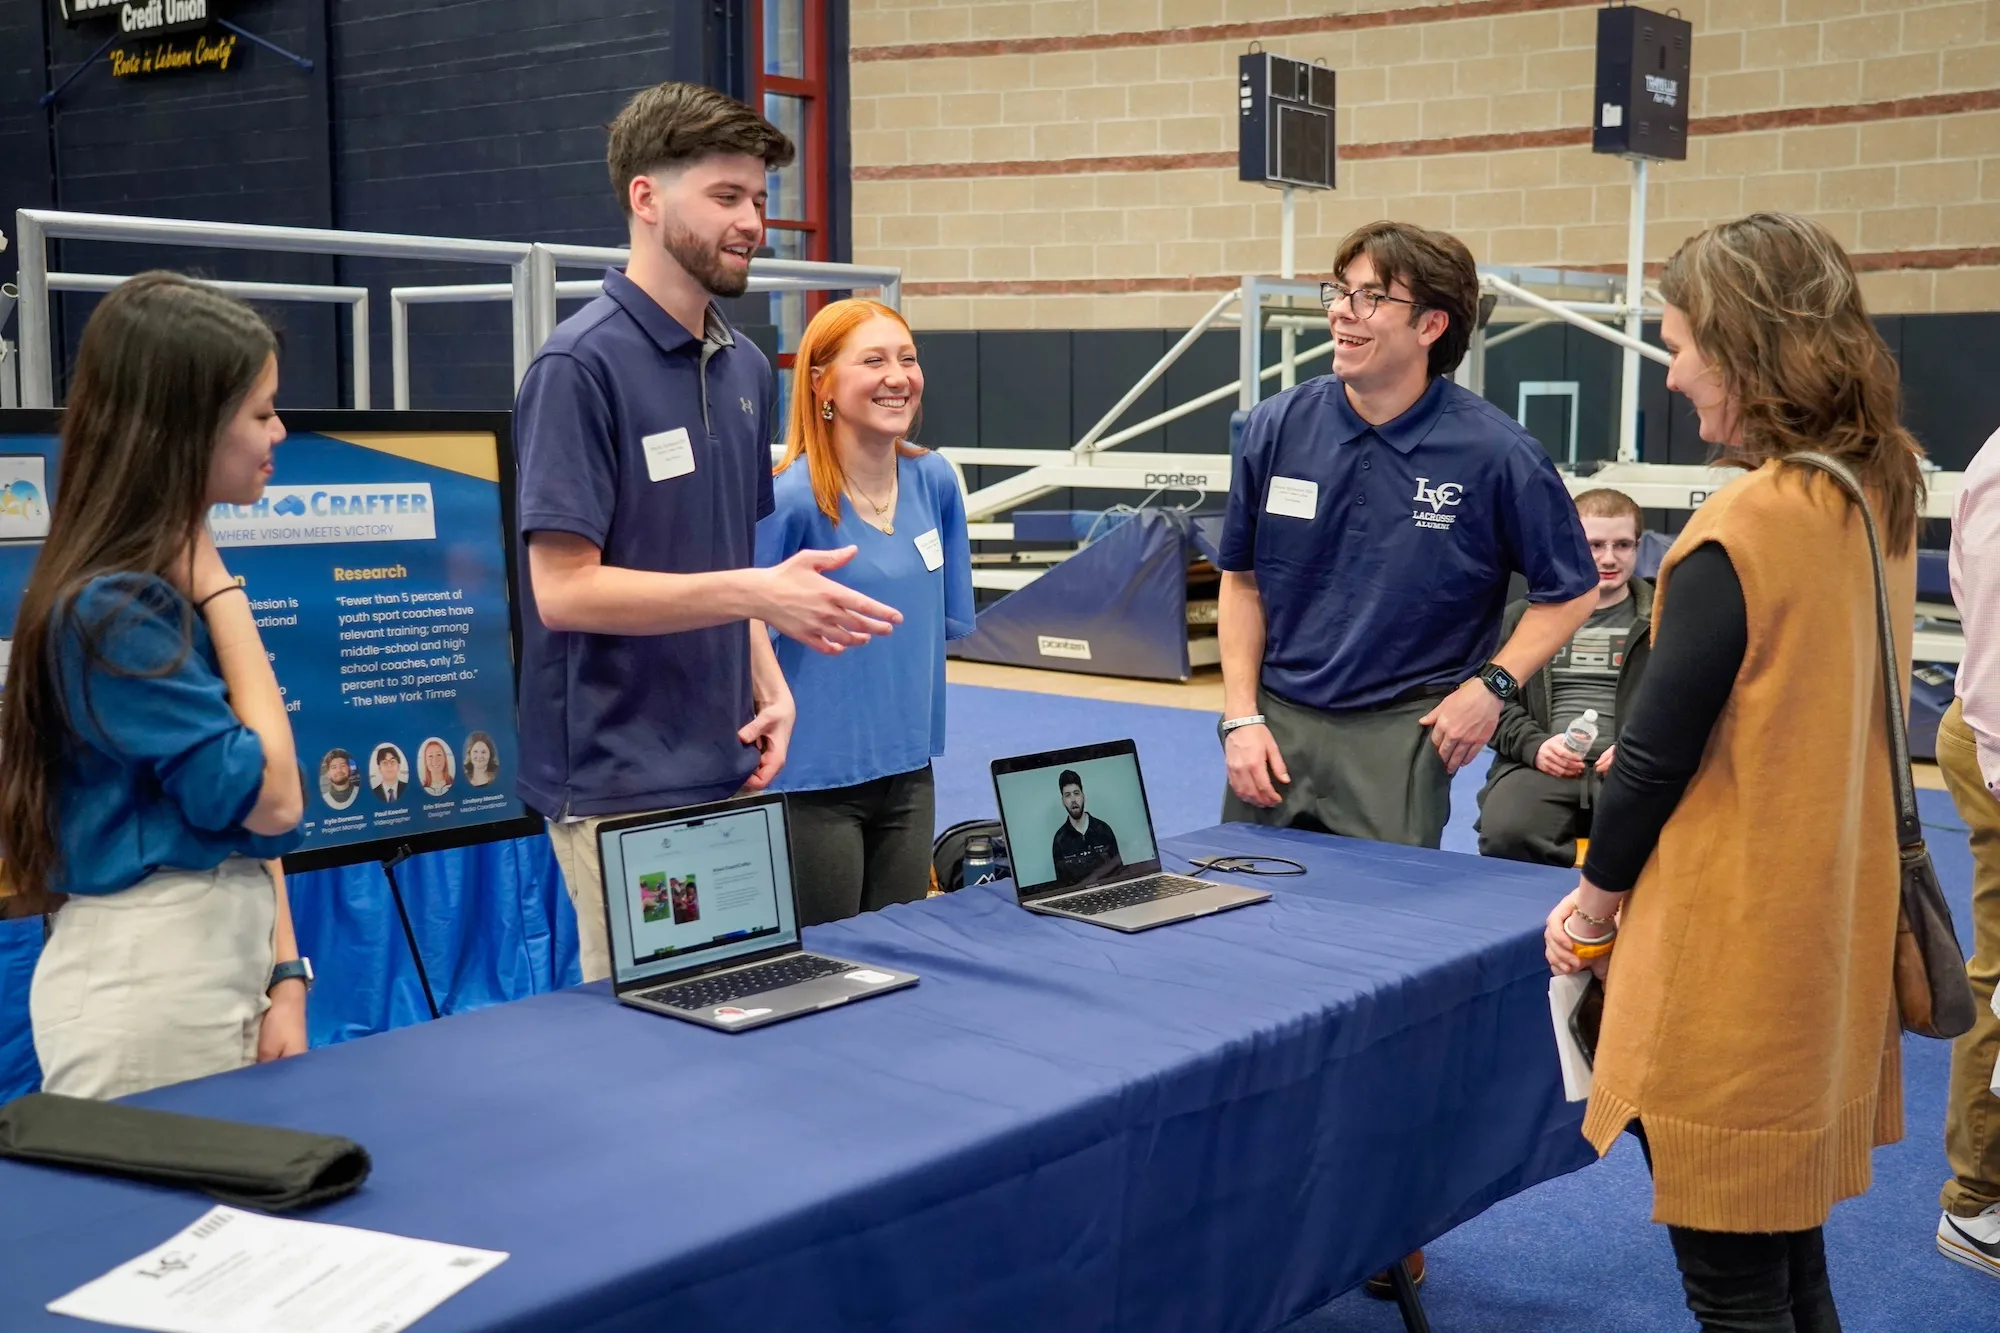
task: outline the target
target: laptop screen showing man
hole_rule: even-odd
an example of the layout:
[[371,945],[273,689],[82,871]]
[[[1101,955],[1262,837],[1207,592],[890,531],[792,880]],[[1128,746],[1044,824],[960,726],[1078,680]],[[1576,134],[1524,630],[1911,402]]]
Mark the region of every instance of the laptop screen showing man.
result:
[[1021,906],[1032,912],[1078,920],[1120,931],[1136,932],[1270,899],[1268,893],[1163,872],[1133,740],[1121,740],[996,760],[991,769]]
[[679,821],[652,822],[615,831],[603,841],[605,883],[623,889],[610,894],[609,922],[614,979],[621,985],[762,951],[797,940],[783,803],[774,800]]
[[1117,742],[1055,753],[1062,758],[1045,765],[1012,770],[1013,760],[995,766],[996,791],[1020,898],[1027,899],[1160,869],[1136,754],[1129,742]]

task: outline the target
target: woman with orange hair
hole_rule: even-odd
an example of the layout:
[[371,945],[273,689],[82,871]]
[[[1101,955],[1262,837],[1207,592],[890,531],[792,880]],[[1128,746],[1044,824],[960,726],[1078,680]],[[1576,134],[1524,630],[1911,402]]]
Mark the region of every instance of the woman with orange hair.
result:
[[953,468],[940,456],[908,442],[918,423],[924,382],[911,331],[894,309],[856,298],[829,303],[810,323],[797,350],[785,456],[775,471],[775,511],[758,524],[757,563],[774,566],[802,550],[853,546],[856,556],[828,576],[903,613],[898,633],[828,656],[780,638],[774,646],[796,701],[798,718],[785,767],[774,787],[789,792],[796,880],[802,924],[818,924],[926,895],[935,817],[930,759],[943,751],[945,732],[945,640],[971,633],[974,617],[969,546],[962,497]]

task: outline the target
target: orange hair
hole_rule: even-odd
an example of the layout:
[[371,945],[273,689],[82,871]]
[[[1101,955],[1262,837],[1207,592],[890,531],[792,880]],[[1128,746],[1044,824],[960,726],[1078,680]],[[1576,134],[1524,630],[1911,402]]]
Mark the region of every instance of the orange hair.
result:
[[[891,318],[909,332],[909,325],[896,310],[871,299],[851,298],[827,303],[810,322],[795,352],[785,454],[772,471],[780,475],[803,455],[808,462],[816,505],[836,525],[840,520],[840,499],[846,488],[846,477],[833,441],[831,423],[820,416],[820,406],[832,388],[833,363],[856,328],[876,317]],[[897,447],[901,456],[916,457],[926,451],[899,439]],[[815,390],[810,374],[814,367],[823,370],[821,390]]]

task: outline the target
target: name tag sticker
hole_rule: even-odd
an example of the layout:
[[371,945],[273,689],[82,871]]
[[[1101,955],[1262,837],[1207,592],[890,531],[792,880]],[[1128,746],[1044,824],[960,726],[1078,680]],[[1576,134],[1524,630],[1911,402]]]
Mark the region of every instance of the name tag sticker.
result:
[[844,975],[844,979],[863,984],[883,984],[894,980],[893,975],[870,969],[859,969]]
[[642,444],[646,457],[649,479],[656,482],[691,474],[696,469],[689,431],[683,427],[643,437]]
[[1318,487],[1314,481],[1277,476],[1273,476],[1269,484],[1267,499],[1267,513],[1312,521],[1316,515]]
[[942,567],[943,559],[941,541],[938,530],[934,528],[916,537],[914,543],[922,559],[927,571],[935,571]]

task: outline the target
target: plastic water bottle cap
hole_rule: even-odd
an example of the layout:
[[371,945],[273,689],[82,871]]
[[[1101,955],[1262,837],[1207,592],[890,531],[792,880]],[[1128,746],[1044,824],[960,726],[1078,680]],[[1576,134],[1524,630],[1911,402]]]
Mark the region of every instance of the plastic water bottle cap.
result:
[[1598,715],[1595,709],[1586,709],[1582,715],[1582,720],[1588,722],[1595,723],[1598,719]]

